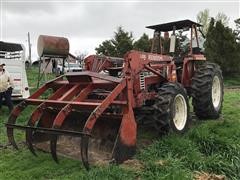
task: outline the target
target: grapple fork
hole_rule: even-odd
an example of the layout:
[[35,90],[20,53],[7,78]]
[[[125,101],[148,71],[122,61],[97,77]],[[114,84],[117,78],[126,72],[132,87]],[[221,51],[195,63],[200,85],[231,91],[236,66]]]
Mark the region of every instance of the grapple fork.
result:
[[[133,155],[135,151],[136,139],[136,125],[133,113],[131,98],[132,96],[132,85],[128,82],[127,78],[118,78],[88,71],[76,73],[70,73],[66,75],[66,80],[60,77],[46,84],[31,96],[15,108],[9,118],[8,123],[6,123],[8,139],[13,146],[17,148],[13,135],[13,128],[24,129],[26,132],[26,139],[28,147],[33,154],[36,155],[34,147],[42,149],[41,144],[45,143],[45,147],[50,143],[50,148],[43,149],[51,152],[53,159],[58,163],[57,153],[56,153],[58,144],[60,143],[61,147],[68,147],[65,143],[57,142],[64,136],[81,137],[81,140],[76,145],[80,145],[80,151],[76,155],[80,155],[84,166],[89,170],[89,155],[94,155],[94,153],[89,153],[89,149],[97,145],[99,149],[104,149],[104,144],[106,149],[110,149],[110,155],[109,160],[113,160],[119,164]],[[25,126],[16,124],[16,119],[27,105],[36,105],[38,106],[31,116]],[[42,95],[50,88],[55,92],[46,99],[41,99]],[[117,107],[117,111],[113,111],[113,107]]]

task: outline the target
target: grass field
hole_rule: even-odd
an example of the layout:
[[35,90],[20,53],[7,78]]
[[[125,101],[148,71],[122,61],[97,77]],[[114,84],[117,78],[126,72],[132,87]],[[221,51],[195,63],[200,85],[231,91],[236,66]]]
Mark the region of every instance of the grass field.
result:
[[[200,176],[204,177],[210,174],[222,175],[229,179],[240,180],[240,90],[236,89],[233,90],[225,90],[224,102],[223,107],[223,112],[221,118],[217,120],[203,121],[193,121],[192,127],[185,135],[181,136],[174,134],[170,134],[163,137],[151,137],[150,133],[140,131],[139,140],[144,136],[153,142],[150,145],[139,148],[133,160],[121,165],[108,165],[94,166],[88,173],[83,167],[81,162],[61,157],[60,164],[56,164],[52,159],[50,155],[42,152],[38,152],[38,157],[33,157],[23,144],[18,152],[9,147],[4,149],[0,149],[0,179],[92,179],[176,179],[176,180],[197,178],[200,171]],[[0,115],[0,144],[7,144],[5,128],[3,123],[7,121],[8,115],[8,109],[4,107]],[[31,87],[35,87],[37,78],[37,72],[34,68],[33,70],[28,71],[29,82]],[[18,122],[25,122],[34,108],[30,107],[19,119]],[[24,133],[16,131],[17,141],[24,141]],[[227,85],[231,85],[230,78]]]
[[240,75],[233,75],[235,76],[228,77],[224,77],[224,82],[225,86],[240,86]]

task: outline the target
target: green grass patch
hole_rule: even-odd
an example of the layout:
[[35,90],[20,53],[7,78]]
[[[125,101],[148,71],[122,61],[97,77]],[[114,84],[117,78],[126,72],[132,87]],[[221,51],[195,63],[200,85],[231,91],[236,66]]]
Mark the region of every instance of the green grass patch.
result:
[[56,75],[51,73],[46,74],[42,74],[42,72],[39,76],[39,71],[38,67],[36,68],[37,67],[32,67],[28,69],[27,68],[27,73],[28,81],[30,89],[31,94],[32,93],[37,90],[37,85],[41,86],[48,81],[56,77]]

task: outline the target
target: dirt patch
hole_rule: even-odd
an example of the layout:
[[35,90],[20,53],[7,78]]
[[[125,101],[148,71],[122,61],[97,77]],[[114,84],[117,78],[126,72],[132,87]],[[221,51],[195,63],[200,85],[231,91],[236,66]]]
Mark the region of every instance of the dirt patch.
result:
[[[80,146],[81,142],[81,138],[76,137],[72,137],[60,136],[57,142],[57,153],[58,155],[78,160],[81,160],[81,148]],[[101,142],[95,139],[91,139],[89,142],[89,152],[88,150],[89,158],[89,163],[94,164],[107,164],[110,160],[111,156],[111,152],[106,148],[102,148],[100,145]],[[48,140],[47,142],[37,143],[35,145],[36,148],[45,152],[50,152],[50,143]]]
[[224,175],[218,175],[211,173],[211,174],[204,172],[196,172],[194,176],[194,179],[197,180],[226,180],[226,176]]
[[[6,143],[8,144],[0,144],[0,150],[4,149],[8,149],[9,148],[13,149],[13,147],[11,143]],[[17,145],[20,149],[26,146],[26,145],[25,141],[21,141],[17,143]]]
[[123,162],[120,166],[124,168],[133,170],[138,171],[144,169],[144,166],[139,160],[135,159],[128,159],[130,160],[126,160],[124,163]]
[[234,92],[238,91],[239,93],[240,89],[240,86],[227,86],[229,87],[225,87],[224,90],[224,91],[229,92]]

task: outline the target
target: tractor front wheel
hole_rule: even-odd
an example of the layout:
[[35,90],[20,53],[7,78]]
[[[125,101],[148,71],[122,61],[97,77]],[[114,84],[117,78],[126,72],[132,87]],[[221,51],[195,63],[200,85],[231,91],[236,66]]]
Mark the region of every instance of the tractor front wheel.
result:
[[153,106],[155,110],[154,113],[155,122],[155,126],[159,132],[160,133],[165,133],[171,130],[178,133],[182,133],[186,131],[188,127],[190,120],[189,111],[189,107],[187,94],[185,90],[181,84],[177,83],[167,83],[158,89],[158,93],[157,97]]
[[194,110],[195,113],[197,117],[204,119],[209,118],[217,119],[219,116],[221,112],[223,99],[223,80],[222,73],[219,66],[217,64],[211,63],[206,63],[198,67],[192,79],[192,93],[192,102]]

